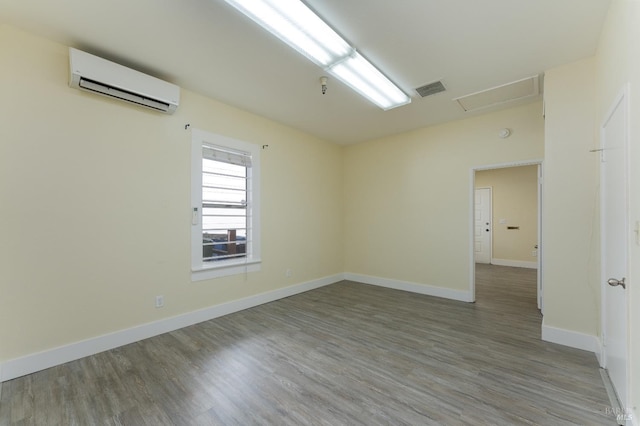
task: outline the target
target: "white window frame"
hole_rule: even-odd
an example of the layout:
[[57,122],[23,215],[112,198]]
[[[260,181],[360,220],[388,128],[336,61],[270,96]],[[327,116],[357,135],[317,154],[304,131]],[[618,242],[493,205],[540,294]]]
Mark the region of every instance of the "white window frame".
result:
[[[260,178],[261,174],[260,161],[260,146],[193,128],[192,132],[191,173],[191,281],[198,281],[250,272],[259,271],[261,266],[260,221]],[[247,167],[247,235],[246,256],[241,258],[224,260],[213,262],[203,262],[202,227],[202,148],[204,144],[225,148],[245,153],[251,156],[251,167]]]

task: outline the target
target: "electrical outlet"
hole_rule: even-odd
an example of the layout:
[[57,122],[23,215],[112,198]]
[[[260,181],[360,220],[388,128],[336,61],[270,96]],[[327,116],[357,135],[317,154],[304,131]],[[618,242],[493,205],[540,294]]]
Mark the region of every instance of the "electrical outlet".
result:
[[531,254],[533,258],[534,257],[537,257],[537,250],[533,250]]
[[155,299],[155,306],[156,308],[160,308],[164,307],[164,296],[162,295],[157,295]]
[[285,272],[285,276],[287,277],[291,277],[292,275],[292,271],[291,269],[287,269]]

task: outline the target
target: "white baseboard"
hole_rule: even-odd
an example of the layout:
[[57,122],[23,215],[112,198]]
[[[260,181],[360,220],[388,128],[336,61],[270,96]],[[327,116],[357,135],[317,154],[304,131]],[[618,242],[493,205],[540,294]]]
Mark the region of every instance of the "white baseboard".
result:
[[594,336],[595,340],[594,345],[594,352],[596,357],[598,361],[599,366],[601,367],[605,364],[602,358],[603,354],[602,342],[600,338],[601,337]]
[[534,261],[527,261],[517,260],[503,259],[491,258],[491,264],[501,266],[519,267],[523,268],[538,269],[538,262]]
[[[456,290],[409,282],[351,273],[346,273],[326,277],[260,294],[161,320],[81,341],[0,363],[0,383],[5,381],[131,343],[249,308],[335,283],[344,279],[384,287],[421,294],[466,302],[473,302],[471,291]],[[542,340],[593,352],[599,359],[601,351],[600,339],[594,336],[549,326],[542,324]]]
[[555,343],[570,347],[588,351],[595,353],[597,358],[600,359],[601,348],[600,339],[596,336],[559,328],[552,327],[544,324],[544,320],[543,319],[542,330],[542,340],[548,342]]
[[213,306],[200,310],[153,322],[62,346],[41,352],[6,361],[0,365],[0,383],[28,374],[128,344],[205,321],[243,310],[338,282],[344,279],[343,273],[283,288],[259,294],[234,301]]
[[352,281],[384,287],[438,297],[466,302],[473,302],[473,294],[469,291],[462,291],[416,283],[389,279],[365,275],[350,273],[345,273],[344,279]]

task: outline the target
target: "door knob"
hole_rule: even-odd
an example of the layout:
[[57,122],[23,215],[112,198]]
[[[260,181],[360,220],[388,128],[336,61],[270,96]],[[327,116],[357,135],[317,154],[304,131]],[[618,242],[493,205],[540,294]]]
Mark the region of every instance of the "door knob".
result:
[[607,281],[608,285],[613,286],[611,287],[622,286],[623,289],[626,289],[625,279],[624,277],[620,280],[613,278],[612,278]]

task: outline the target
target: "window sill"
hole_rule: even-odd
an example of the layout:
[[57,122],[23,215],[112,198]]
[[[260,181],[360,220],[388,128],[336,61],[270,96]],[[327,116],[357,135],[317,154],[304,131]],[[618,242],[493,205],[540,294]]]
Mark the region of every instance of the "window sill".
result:
[[217,264],[213,266],[203,266],[199,268],[192,267],[191,281],[193,282],[240,274],[260,271],[261,267],[261,261],[259,258],[254,260],[221,264]]

